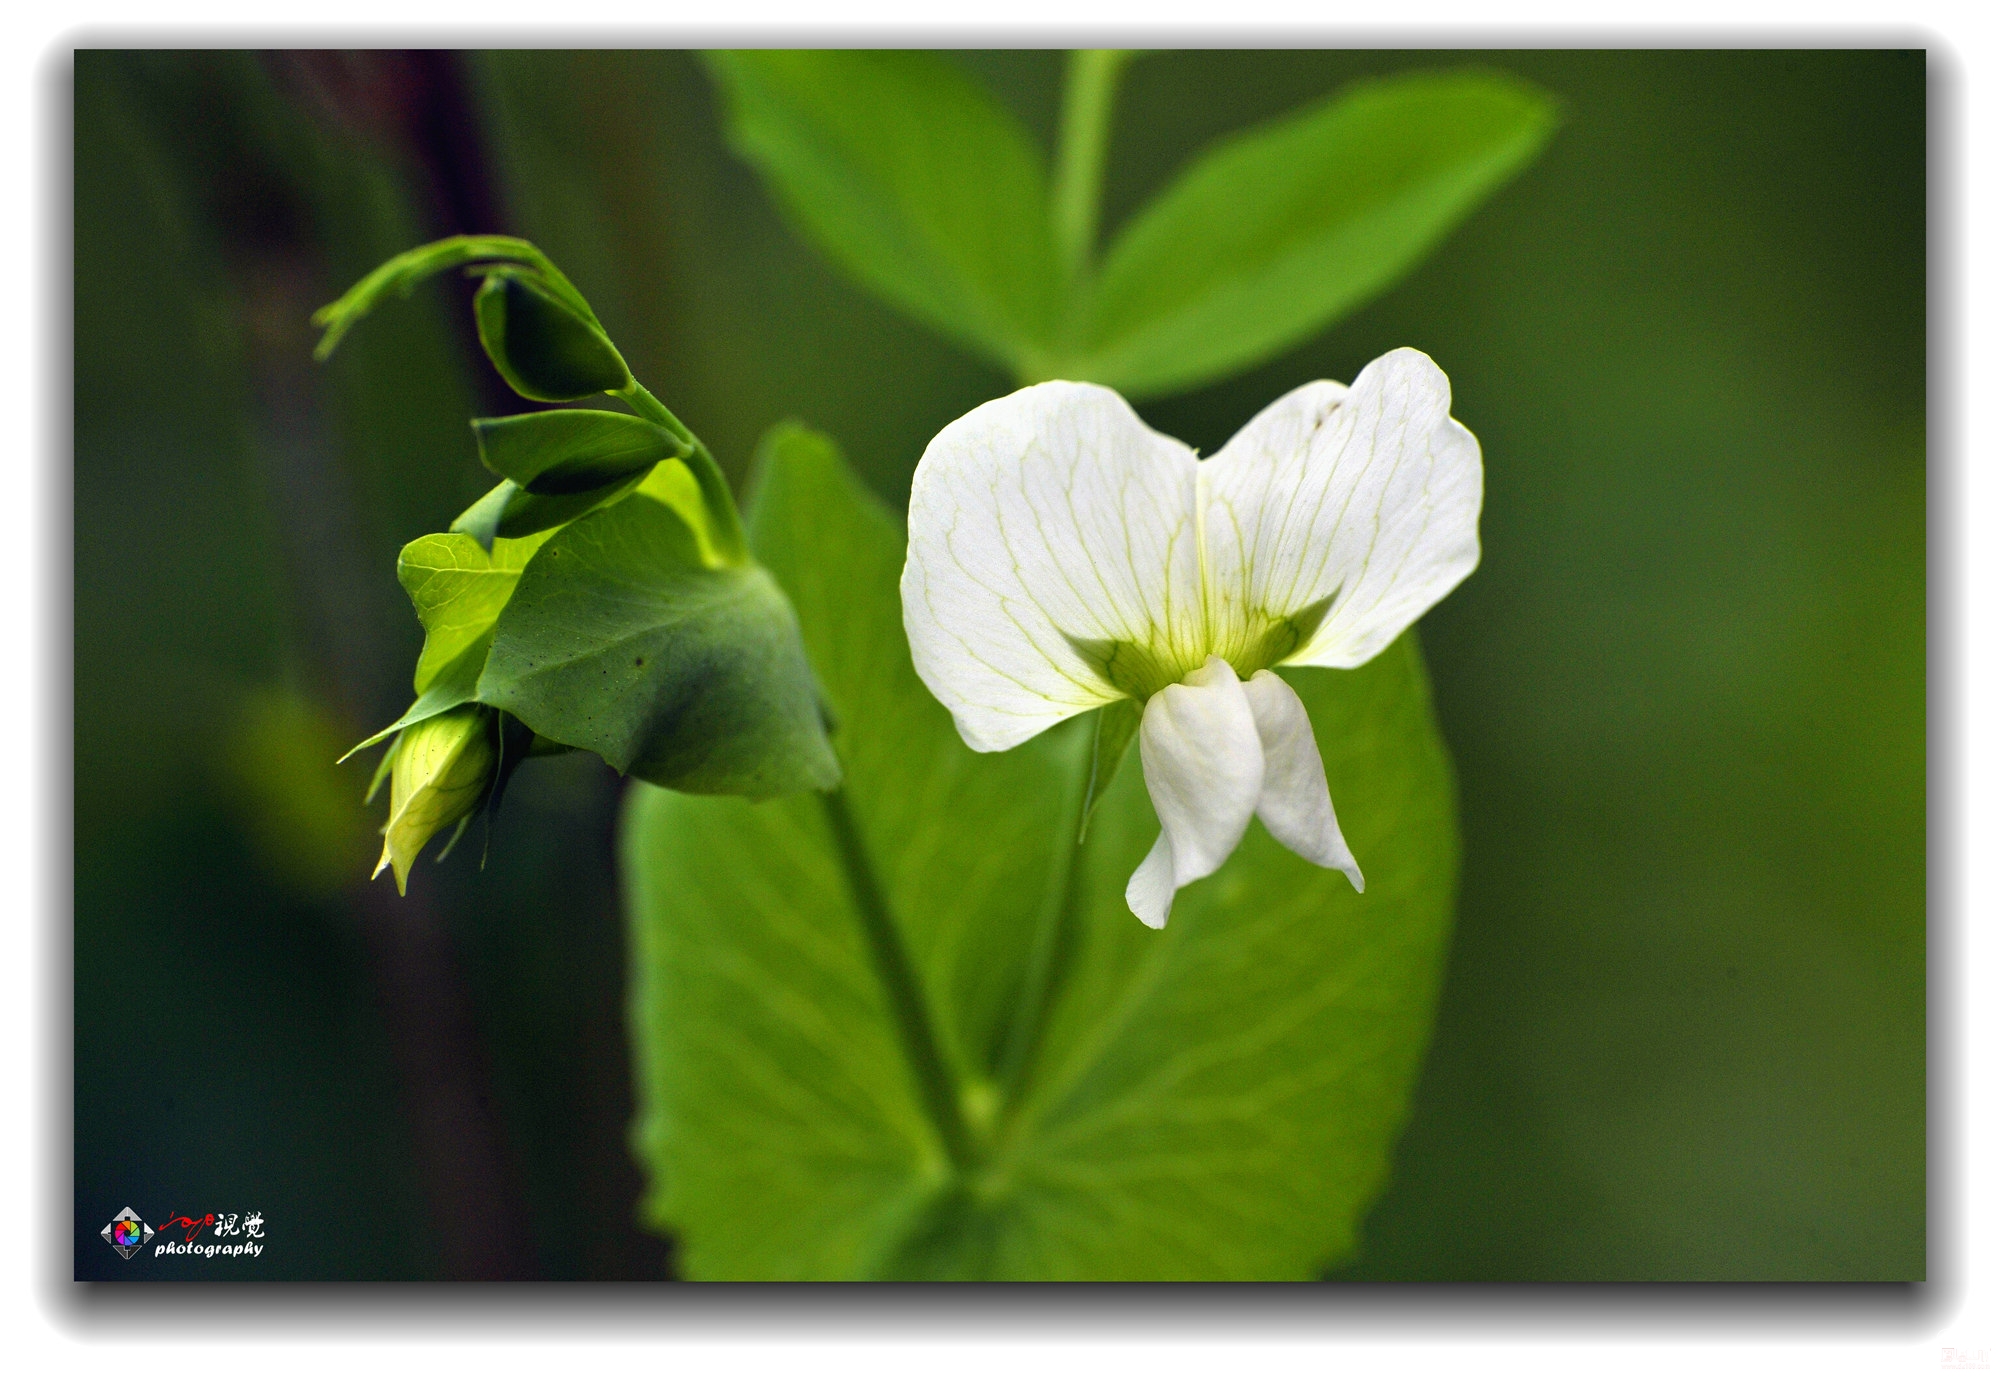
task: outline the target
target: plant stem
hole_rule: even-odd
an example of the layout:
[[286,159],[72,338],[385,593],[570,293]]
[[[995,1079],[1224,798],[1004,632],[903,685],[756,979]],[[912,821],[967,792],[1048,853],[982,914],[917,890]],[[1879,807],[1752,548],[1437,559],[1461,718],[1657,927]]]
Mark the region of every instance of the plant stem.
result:
[[843,788],[838,787],[821,795],[870,954],[899,1033],[915,1083],[952,1164],[961,1175],[969,1172],[976,1160],[954,1077],[939,1048],[920,982],[909,959],[905,941],[892,916]]
[[1077,50],[1069,55],[1065,84],[1050,209],[1054,236],[1062,264],[1073,281],[1089,268],[1097,236],[1102,180],[1116,86],[1122,69],[1132,55],[1128,50]]
[[707,447],[687,427],[646,388],[634,381],[630,387],[614,393],[632,405],[639,413],[687,442],[689,452],[686,461],[702,495],[704,503],[713,524],[709,541],[727,565],[743,565],[751,559],[740,517],[725,475]]

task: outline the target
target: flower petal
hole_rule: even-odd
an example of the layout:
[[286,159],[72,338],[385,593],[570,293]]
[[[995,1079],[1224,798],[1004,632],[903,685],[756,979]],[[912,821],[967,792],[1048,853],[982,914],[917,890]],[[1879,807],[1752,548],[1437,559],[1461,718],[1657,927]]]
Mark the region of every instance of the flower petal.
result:
[[[1370,660],[1476,567],[1479,556],[1477,525],[1483,488],[1480,449],[1474,436],[1450,417],[1450,383],[1424,353],[1404,347],[1373,361],[1347,390],[1332,382],[1311,383],[1288,394],[1254,417],[1202,470],[1215,613],[1243,612],[1272,623],[1303,614],[1303,645],[1280,662],[1300,665],[1356,667]],[[1330,600],[1322,620],[1309,611]]]
[[1162,827],[1160,839],[1128,883],[1127,904],[1149,927],[1164,927],[1175,890],[1218,870],[1241,839],[1257,806],[1265,775],[1264,749],[1243,685],[1227,662],[1211,656],[1202,668],[1157,692],[1147,703],[1139,734],[1144,780]]
[[1243,687],[1263,748],[1266,774],[1255,812],[1277,841],[1314,864],[1342,871],[1358,893],[1365,889],[1363,875],[1342,834],[1332,804],[1323,765],[1304,703],[1285,680],[1267,669],[1255,674]]
[[[916,671],[953,716],[962,737],[975,750],[1007,749],[1070,716],[1125,695],[1078,646],[1130,644],[1143,651],[1172,651],[1198,642],[1200,575],[1193,521],[1197,463],[1192,449],[1148,428],[1115,391],[1085,384],[1050,381],[985,404],[945,428],[928,446],[913,477],[909,514],[909,549],[901,583],[905,621]],[[1197,646],[1186,665],[1200,662],[1208,650]],[[1176,645],[1175,624],[1189,630]]]
[[1176,892],[1173,855],[1169,839],[1164,830],[1156,839],[1154,845],[1129,880],[1126,896],[1129,909],[1147,926],[1158,929],[1166,925]]

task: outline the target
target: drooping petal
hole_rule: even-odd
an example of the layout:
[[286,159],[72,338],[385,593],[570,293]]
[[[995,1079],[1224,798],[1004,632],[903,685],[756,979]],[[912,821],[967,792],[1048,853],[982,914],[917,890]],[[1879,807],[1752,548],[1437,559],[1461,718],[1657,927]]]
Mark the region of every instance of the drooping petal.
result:
[[1157,842],[1128,883],[1127,900],[1136,916],[1153,928],[1164,927],[1177,889],[1216,871],[1236,847],[1256,809],[1266,773],[1263,746],[1243,685],[1227,662],[1211,656],[1203,667],[1155,693],[1147,703],[1139,734],[1144,781],[1163,829]]
[[1129,880],[1126,895],[1128,907],[1148,927],[1163,928],[1167,922],[1176,892],[1173,855],[1170,841],[1164,830]]
[[1150,430],[1115,391],[1085,384],[1050,381],[983,405],[942,430],[926,450],[913,477],[909,514],[909,550],[900,588],[915,670],[951,713],[966,744],[979,751],[1011,748],[1059,721],[1125,695],[1105,674],[1102,654],[1120,649],[1141,653],[1192,651],[1176,672],[1198,665],[1207,654],[1198,634],[1200,576],[1194,522],[1196,459],[1189,447]]
[[1476,567],[1479,556],[1477,524],[1483,490],[1480,448],[1470,432],[1450,418],[1450,385],[1443,372],[1424,353],[1404,347],[1364,367],[1350,389],[1325,381],[1298,388],[1265,409],[1202,466],[1213,612],[1249,614],[1251,624],[1301,616],[1303,646],[1277,661],[1294,664],[1352,668],[1370,660]]
[[1243,687],[1263,749],[1265,772],[1256,814],[1277,841],[1312,863],[1343,872],[1358,893],[1365,889],[1363,875],[1342,834],[1332,804],[1322,760],[1304,704],[1287,682],[1267,669],[1255,674]]

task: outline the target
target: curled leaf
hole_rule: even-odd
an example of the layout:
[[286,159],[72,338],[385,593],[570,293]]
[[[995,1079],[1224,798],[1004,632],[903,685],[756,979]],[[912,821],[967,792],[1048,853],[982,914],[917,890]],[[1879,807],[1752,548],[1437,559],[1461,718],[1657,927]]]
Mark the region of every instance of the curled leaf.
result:
[[391,294],[406,299],[417,285],[441,272],[474,262],[515,263],[534,269],[546,285],[594,323],[595,318],[582,296],[538,248],[521,238],[483,235],[450,237],[421,246],[391,258],[365,276],[338,299],[319,309],[312,317],[312,323],[326,331],[313,353],[316,360],[328,359],[349,330]]
[[630,388],[633,380],[624,360],[591,313],[576,306],[533,271],[511,266],[492,269],[475,297],[474,309],[480,341],[497,370],[516,392],[534,401],[564,401]]
[[454,519],[449,531],[473,538],[483,549],[492,550],[497,538],[519,539],[557,528],[591,512],[620,501],[638,487],[646,475],[638,472],[586,492],[551,495],[530,493],[512,480],[503,481]]
[[596,410],[556,409],[506,417],[475,419],[471,422],[482,462],[494,472],[532,492],[544,495],[571,495],[595,490],[649,469],[663,459],[684,456],[689,447],[661,426],[631,415]]

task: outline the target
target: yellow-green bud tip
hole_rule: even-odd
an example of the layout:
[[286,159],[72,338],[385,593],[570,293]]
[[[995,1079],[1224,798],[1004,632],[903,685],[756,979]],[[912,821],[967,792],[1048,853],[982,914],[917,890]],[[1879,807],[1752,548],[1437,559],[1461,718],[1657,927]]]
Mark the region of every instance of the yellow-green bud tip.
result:
[[469,704],[425,720],[405,730],[392,755],[390,817],[383,829],[384,849],[374,873],[378,877],[384,867],[393,868],[400,894],[406,892],[408,871],[430,838],[476,812],[484,801],[496,766],[491,710]]

